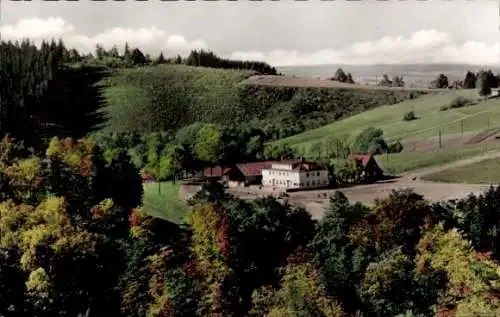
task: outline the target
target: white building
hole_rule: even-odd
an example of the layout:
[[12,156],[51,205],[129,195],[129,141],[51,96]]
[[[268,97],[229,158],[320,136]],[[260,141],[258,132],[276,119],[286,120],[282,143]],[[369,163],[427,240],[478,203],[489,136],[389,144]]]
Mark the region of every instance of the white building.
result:
[[314,163],[301,160],[292,160],[272,163],[270,168],[262,169],[262,186],[289,189],[303,189],[325,187],[329,185],[329,175],[328,170],[320,168]]

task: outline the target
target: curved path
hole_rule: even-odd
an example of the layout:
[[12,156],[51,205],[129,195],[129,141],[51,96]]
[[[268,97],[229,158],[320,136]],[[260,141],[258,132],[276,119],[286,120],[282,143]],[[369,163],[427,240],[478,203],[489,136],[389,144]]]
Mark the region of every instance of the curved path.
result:
[[[340,189],[348,198],[352,202],[358,201],[364,204],[369,205],[373,204],[375,199],[385,197],[393,190],[405,188],[410,188],[422,195],[431,202],[435,202],[452,199],[458,199],[463,198],[471,194],[479,194],[488,189],[490,185],[481,185],[454,183],[443,183],[427,181],[421,179],[423,176],[443,170],[456,167],[463,166],[489,159],[496,158],[500,158],[500,152],[490,152],[483,155],[457,161],[447,164],[425,168],[406,173],[397,179],[366,185],[361,185]],[[314,218],[320,218],[324,212],[325,208],[328,204],[329,200],[325,198],[318,198],[318,194],[330,194],[337,189],[332,189],[328,190],[315,190],[289,193],[289,202],[301,204],[312,214]],[[257,187],[251,188],[234,188],[228,189],[231,193],[244,199],[252,199],[274,193],[261,191]],[[192,194],[197,191],[198,186],[182,185],[179,193],[181,197]]]

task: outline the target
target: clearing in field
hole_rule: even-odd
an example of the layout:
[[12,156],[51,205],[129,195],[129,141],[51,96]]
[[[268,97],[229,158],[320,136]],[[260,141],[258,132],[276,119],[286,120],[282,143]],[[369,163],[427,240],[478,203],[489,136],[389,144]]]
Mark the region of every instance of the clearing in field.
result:
[[500,159],[496,158],[474,163],[464,166],[451,168],[427,175],[421,178],[429,181],[453,183],[482,184],[500,184]]
[[144,195],[143,204],[141,211],[146,214],[156,217],[165,219],[175,223],[179,223],[183,221],[187,211],[187,206],[185,202],[180,199],[178,195],[180,186],[180,184],[173,184],[170,182],[163,182],[158,184],[159,183],[144,184]]

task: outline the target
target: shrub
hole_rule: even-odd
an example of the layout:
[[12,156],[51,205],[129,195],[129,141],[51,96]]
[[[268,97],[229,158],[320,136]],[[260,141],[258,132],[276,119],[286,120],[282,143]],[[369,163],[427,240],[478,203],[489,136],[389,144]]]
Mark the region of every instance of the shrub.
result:
[[449,106],[451,109],[465,107],[472,104],[472,102],[471,100],[464,97],[458,96],[452,100]]
[[333,161],[334,165],[335,177],[336,182],[340,185],[353,184],[359,183],[361,181],[363,169],[361,165],[355,161],[347,159],[337,160]]
[[412,111],[410,111],[404,114],[406,115],[403,116],[403,120],[406,121],[411,121],[417,119],[417,118],[414,112]]
[[383,136],[383,130],[372,127],[368,127],[359,134],[355,139],[352,146],[354,152],[363,153],[381,154],[387,151],[387,144]]
[[394,141],[388,145],[387,152],[390,153],[398,153],[402,152],[403,148],[403,146],[401,142],[399,141]]

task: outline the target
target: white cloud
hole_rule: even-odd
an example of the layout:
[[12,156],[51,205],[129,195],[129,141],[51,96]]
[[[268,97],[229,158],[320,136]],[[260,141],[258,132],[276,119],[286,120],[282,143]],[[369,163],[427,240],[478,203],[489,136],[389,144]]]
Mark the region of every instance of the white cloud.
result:
[[463,43],[455,42],[449,34],[432,29],[418,30],[409,37],[395,36],[397,37],[386,36],[374,41],[366,41],[354,43],[347,47],[340,49],[325,49],[320,51],[305,53],[294,51],[275,50],[270,52],[234,52],[230,57],[237,59],[246,59],[263,60],[273,65],[280,66],[320,65],[325,64],[391,64],[414,63],[459,63],[485,65],[495,65],[500,63],[500,43],[489,43],[470,41]]
[[[337,49],[327,48],[313,52],[300,52],[296,50],[281,50],[277,49],[269,52],[251,51],[237,51],[226,56],[233,59],[256,60],[262,60],[276,66],[295,65],[350,64],[373,64],[428,63],[462,63],[492,65],[500,64],[500,43],[489,43],[470,41],[459,43],[449,34],[433,29],[425,29],[417,31],[408,37],[398,36],[386,36],[377,40],[357,42],[343,48]],[[84,52],[93,52],[97,43],[102,44],[106,49],[116,45],[121,49],[126,42],[146,52],[153,54],[163,50],[167,55],[186,54],[190,49],[205,48],[210,48],[208,44],[200,39],[187,39],[178,34],[170,34],[155,26],[134,29],[123,27],[110,28],[92,36],[81,33],[72,25],[60,17],[51,17],[46,20],[35,18],[22,20],[12,25],[7,24],[0,26],[0,35],[3,40],[16,40],[28,38],[39,44],[43,39],[62,38],[68,47],[74,47]]]
[[131,47],[138,47],[142,50],[149,53],[157,53],[163,50],[167,55],[184,54],[192,49],[206,48],[207,44],[201,40],[195,39],[191,41],[179,35],[173,34],[168,34],[155,26],[135,29],[119,27],[104,30],[103,32],[90,36],[78,32],[75,27],[60,17],[51,17],[46,20],[42,20],[38,18],[26,19],[21,20],[13,25],[4,25],[0,26],[0,33],[2,40],[19,40],[28,38],[38,44],[43,40],[55,38],[62,38],[67,47],[73,47],[86,53],[90,52],[94,52],[96,44],[101,44],[107,49],[115,45],[121,50],[127,41]]

